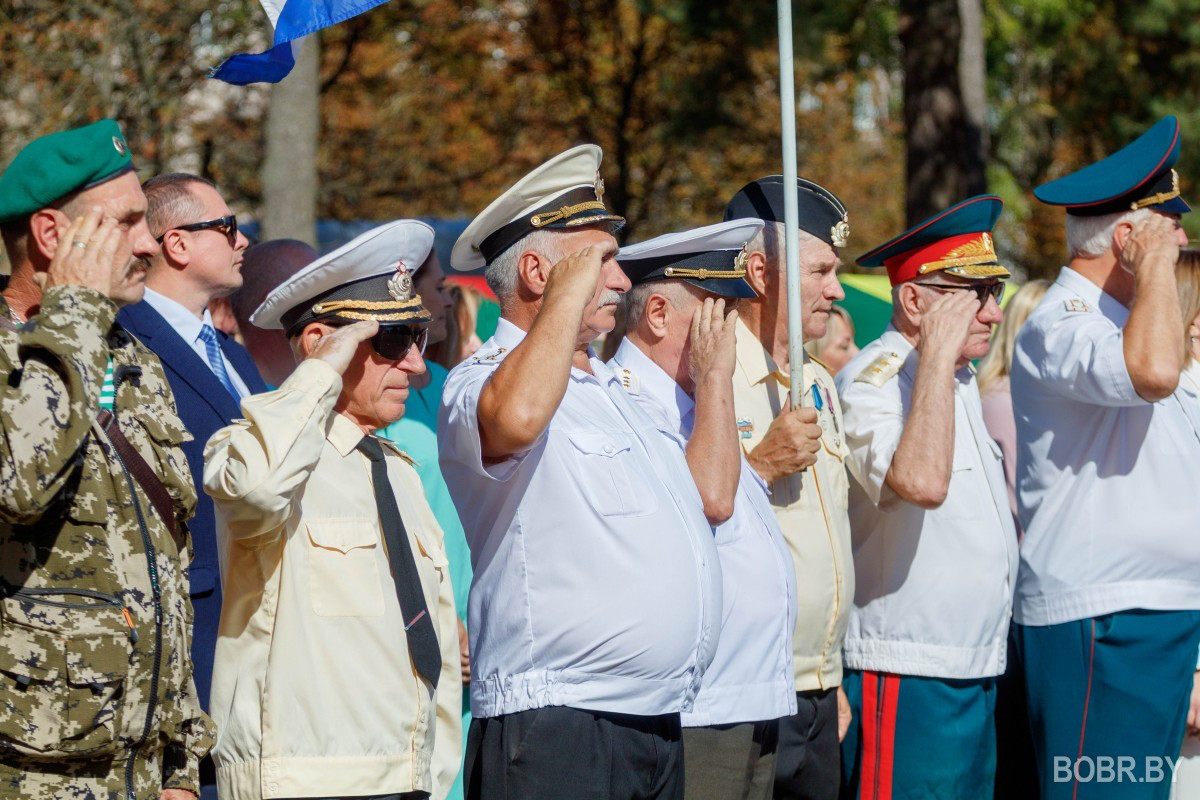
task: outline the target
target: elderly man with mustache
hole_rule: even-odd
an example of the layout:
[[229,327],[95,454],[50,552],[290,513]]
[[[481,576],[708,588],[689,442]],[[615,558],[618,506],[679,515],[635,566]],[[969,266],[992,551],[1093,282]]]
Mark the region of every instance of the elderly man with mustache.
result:
[[996,677],[1005,672],[1007,636],[1017,564],[1017,541],[998,447],[987,434],[971,361],[987,354],[991,327],[1002,318],[998,302],[1010,273],[998,263],[990,234],[1003,207],[1000,198],[980,195],[952,206],[859,258],[862,267],[886,267],[893,287],[892,325],[839,373],[837,383],[843,405],[849,468],[856,481],[849,500],[856,578],[854,604],[844,647],[847,692],[856,718],[843,743],[843,763],[851,797],[926,797],[991,800],[996,769]]
[[117,122],[106,119],[86,127],[47,135],[27,145],[0,176],[0,232],[14,272],[0,303],[0,697],[0,795],[7,798],[120,797],[136,800],[188,800],[199,790],[198,763],[212,744],[213,727],[197,701],[189,652],[192,615],[185,572],[191,552],[186,523],[197,501],[181,445],[187,438],[159,359],[116,323],[117,308],[142,300],[146,261],[160,252],[146,221],[147,203]]
[[615,303],[631,286],[618,264],[613,228],[623,222],[603,205],[599,147],[584,145],[562,153],[520,180],[471,222],[451,253],[454,270],[486,269],[487,281],[500,299],[502,314],[495,336],[447,378],[438,428],[442,467],[472,549],[474,576],[469,603],[472,720],[465,771],[468,798],[678,798],[682,796],[681,711],[690,710],[716,647],[721,614],[721,573],[709,519],[724,520],[731,511],[697,491],[675,432],[663,430],[627,395],[619,377],[594,354],[589,343],[615,326]]

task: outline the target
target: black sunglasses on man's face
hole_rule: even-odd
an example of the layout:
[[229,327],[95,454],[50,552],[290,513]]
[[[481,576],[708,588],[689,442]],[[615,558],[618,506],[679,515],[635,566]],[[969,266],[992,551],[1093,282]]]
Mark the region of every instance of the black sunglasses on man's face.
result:
[[173,226],[155,239],[160,245],[171,230],[189,231],[198,231],[211,229],[216,230],[226,235],[231,246],[236,246],[238,230],[236,215],[232,214],[223,217],[185,225]]
[[401,325],[380,326],[378,331],[371,339],[372,345],[378,355],[383,358],[394,361],[400,361],[404,359],[415,344],[420,354],[424,354],[428,339],[428,329],[424,327]]
[[970,290],[975,292],[981,307],[985,305],[989,296],[995,299],[998,305],[1004,296],[1006,285],[1005,281],[985,284],[954,284],[932,283],[919,283],[920,286],[946,291]]

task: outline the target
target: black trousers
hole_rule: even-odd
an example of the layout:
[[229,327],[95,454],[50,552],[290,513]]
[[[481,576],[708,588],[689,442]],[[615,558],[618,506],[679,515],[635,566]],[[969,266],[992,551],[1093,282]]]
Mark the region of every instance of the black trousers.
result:
[[838,799],[841,776],[841,757],[837,719],[837,688],[797,692],[797,714],[780,720],[774,791],[775,800],[834,800]]
[[469,730],[464,771],[466,800],[683,800],[683,746],[679,715],[643,716],[605,713],[564,707],[546,707],[497,717],[473,719]]
[[683,728],[685,750],[685,800],[771,800],[775,772],[779,720]]

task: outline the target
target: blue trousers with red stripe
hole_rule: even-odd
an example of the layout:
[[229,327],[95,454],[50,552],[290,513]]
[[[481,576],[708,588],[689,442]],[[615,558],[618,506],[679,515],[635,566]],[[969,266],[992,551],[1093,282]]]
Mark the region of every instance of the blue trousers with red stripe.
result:
[[843,683],[855,717],[842,745],[843,779],[842,799],[849,800],[992,800],[996,766],[996,741],[994,717],[996,697],[996,679],[953,680],[849,670]]
[[1018,655],[1025,668],[1030,722],[1043,800],[1164,800],[1169,797],[1173,764],[1180,751],[1200,640],[1200,612],[1129,610],[1045,627],[1014,625]]

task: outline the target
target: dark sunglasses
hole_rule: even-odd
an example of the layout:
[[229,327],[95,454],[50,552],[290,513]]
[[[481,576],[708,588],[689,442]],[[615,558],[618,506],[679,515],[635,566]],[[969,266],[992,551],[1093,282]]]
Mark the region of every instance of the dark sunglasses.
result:
[[378,332],[370,340],[376,353],[381,357],[388,360],[397,361],[403,360],[415,344],[420,354],[424,354],[428,340],[428,328],[404,325],[390,325],[380,327]]
[[935,289],[949,291],[970,290],[975,292],[981,306],[986,305],[989,294],[999,304],[1005,292],[1006,282],[998,282],[989,284],[958,285],[935,283],[922,283],[917,285]]
[[185,225],[173,226],[155,239],[161,245],[166,234],[172,230],[188,231],[215,230],[225,234],[231,246],[236,246],[238,227],[236,215],[232,214],[224,217]]

